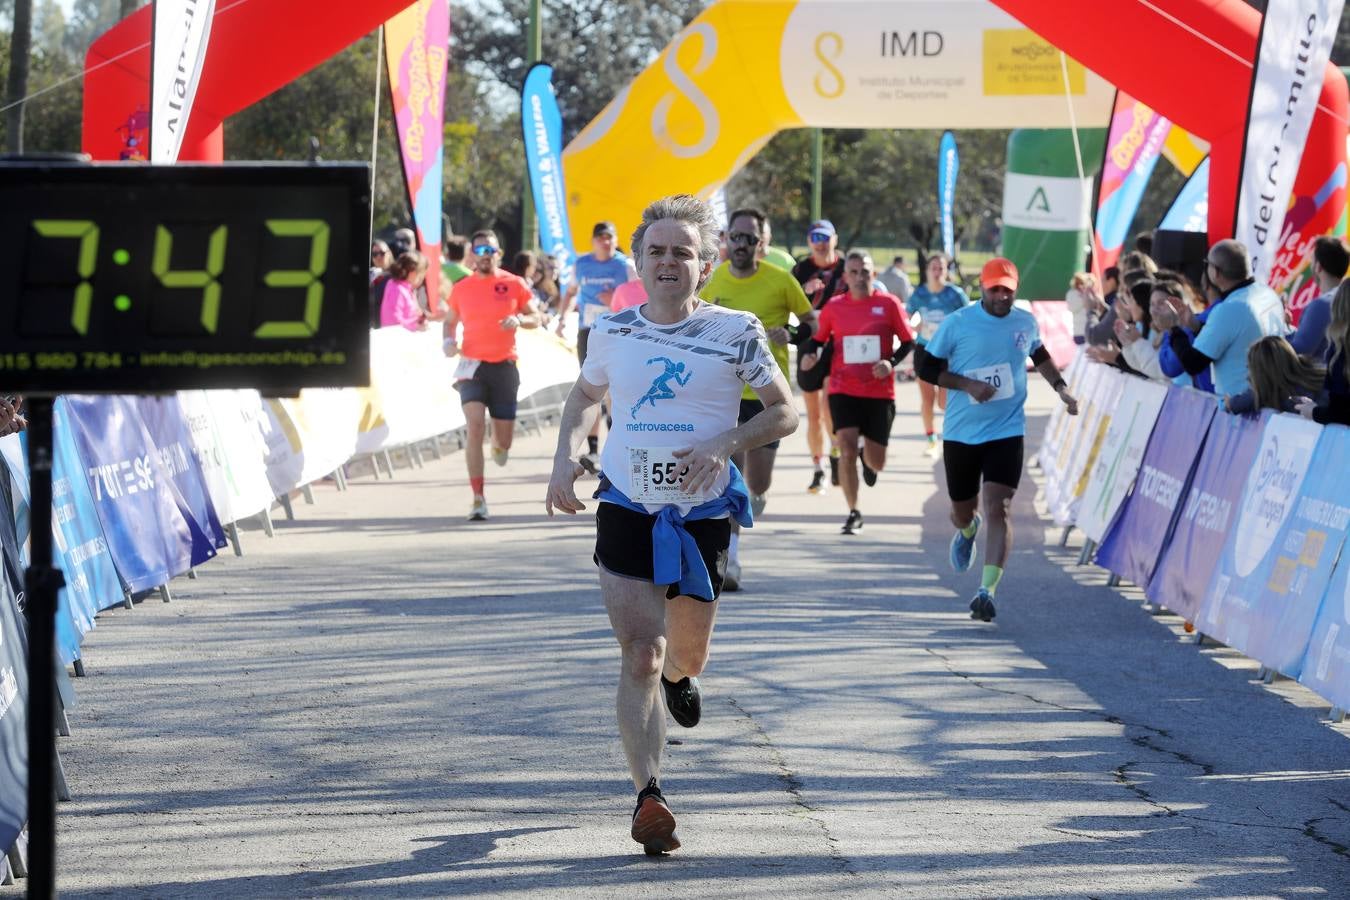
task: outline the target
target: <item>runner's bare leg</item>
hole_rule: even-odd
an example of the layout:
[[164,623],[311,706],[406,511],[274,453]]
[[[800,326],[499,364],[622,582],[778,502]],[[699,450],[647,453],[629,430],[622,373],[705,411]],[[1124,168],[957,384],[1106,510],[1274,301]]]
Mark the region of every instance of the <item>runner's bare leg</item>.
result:
[[685,677],[694,677],[702,673],[709,656],[711,640],[719,601],[705,602],[691,597],[680,595],[666,602],[666,623],[667,649],[663,674],[667,680],[675,682]]
[[465,458],[468,474],[471,479],[484,477],[484,463],[483,442],[486,431],[486,405],[478,401],[471,401],[463,404],[467,427],[467,441],[465,449]]
[[1001,484],[985,482],[982,489],[986,537],[984,564],[1004,568],[1011,549],[1012,530],[1010,508],[1015,492],[1012,488]]
[[659,681],[665,659],[666,600],[664,587],[617,575],[600,568],[600,581],[602,593],[614,633],[621,647],[622,659],[616,706],[620,734],[635,788],[641,791],[652,777],[659,778],[661,758],[666,732],[665,711]]

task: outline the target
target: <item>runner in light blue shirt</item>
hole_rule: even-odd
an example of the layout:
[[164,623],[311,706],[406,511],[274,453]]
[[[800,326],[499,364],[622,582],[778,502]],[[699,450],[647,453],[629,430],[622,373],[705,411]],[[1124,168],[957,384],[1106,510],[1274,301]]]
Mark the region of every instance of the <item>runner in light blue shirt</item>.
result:
[[[962,289],[949,281],[949,261],[945,254],[935,253],[925,262],[925,281],[913,290],[906,301],[906,311],[911,317],[918,315],[920,320],[916,329],[915,365],[917,370],[924,347],[935,335],[946,317],[970,305],[970,299]],[[931,456],[936,456],[938,449],[934,420],[934,407],[945,410],[947,398],[945,390],[920,380],[919,384],[921,419],[927,442],[926,452]]]
[[[977,533],[984,519],[989,524],[981,586],[970,605],[971,617],[988,622],[996,616],[993,599],[1011,548],[1010,505],[1020,481],[1023,464],[1027,358],[1056,391],[1071,415],[1077,415],[1077,404],[1039,338],[1034,316],[1012,305],[1019,278],[1015,265],[1007,259],[993,258],[981,272],[982,301],[947,316],[927,345],[918,373],[924,381],[953,390],[944,426],[943,458],[953,522],[958,529],[951,542],[950,561],[959,573],[971,569]],[[983,498],[984,518],[976,512]]]

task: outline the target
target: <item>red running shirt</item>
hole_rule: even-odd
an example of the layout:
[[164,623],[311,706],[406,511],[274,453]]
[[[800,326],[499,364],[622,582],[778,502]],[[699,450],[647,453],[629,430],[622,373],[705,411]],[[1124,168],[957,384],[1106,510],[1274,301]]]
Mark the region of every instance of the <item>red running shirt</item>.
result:
[[834,345],[828,393],[870,398],[895,399],[895,380],[893,375],[878,379],[872,372],[873,363],[878,360],[888,360],[895,350],[897,339],[900,343],[914,341],[914,336],[906,318],[903,305],[897,297],[888,293],[879,292],[859,301],[847,293],[835,295],[825,304],[819,314],[819,329],[814,339],[822,343],[832,339]]
[[523,279],[513,274],[499,270],[494,276],[486,276],[475,273],[454,283],[448,303],[462,324],[461,352],[467,357],[490,363],[516,359],[516,332],[502,329],[500,323],[509,316],[528,313],[533,294]]

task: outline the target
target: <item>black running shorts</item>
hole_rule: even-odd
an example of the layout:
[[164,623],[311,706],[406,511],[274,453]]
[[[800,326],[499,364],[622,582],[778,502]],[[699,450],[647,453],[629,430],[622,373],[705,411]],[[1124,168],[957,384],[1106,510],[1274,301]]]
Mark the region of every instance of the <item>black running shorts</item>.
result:
[[584,365],[587,357],[589,336],[591,328],[580,329],[577,333],[576,346],[576,353],[580,364]]
[[494,363],[481,362],[471,379],[458,381],[455,385],[460,394],[462,403],[481,402],[487,406],[489,417],[498,420],[512,420],[516,418],[517,400],[520,378],[516,363],[511,360]]
[[[741,398],[738,419],[738,424],[744,424],[764,410],[765,408],[764,404],[759,399],[749,399]],[[769,449],[777,450],[780,445],[780,441],[776,440],[762,446]]]
[[895,414],[894,402],[887,398],[869,398],[831,392],[828,398],[835,433],[844,428],[857,428],[864,437],[883,446],[887,446]]
[[[594,559],[597,564],[615,574],[653,583],[654,573],[652,546],[652,532],[656,516],[633,511],[619,505],[601,501],[596,512],[597,536]],[[709,572],[714,597],[694,597],[703,601],[715,600],[720,595],[726,571],[731,532],[730,518],[700,520],[686,523],[685,528],[694,539]],[[666,595],[669,600],[679,595],[678,584],[668,585]]]
[[949,498],[954,501],[967,501],[979,495],[982,480],[1006,486],[1014,490],[1018,488],[1023,467],[1024,439],[1021,435],[978,444],[965,444],[944,439],[943,455]]

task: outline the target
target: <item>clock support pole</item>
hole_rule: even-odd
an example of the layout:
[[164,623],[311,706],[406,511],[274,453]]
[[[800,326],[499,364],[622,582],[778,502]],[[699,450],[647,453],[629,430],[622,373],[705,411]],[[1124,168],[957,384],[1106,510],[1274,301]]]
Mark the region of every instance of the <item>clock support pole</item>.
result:
[[53,565],[52,537],[53,396],[31,396],[27,398],[29,467],[31,483],[30,523],[30,565],[26,572],[25,587],[29,632],[28,653],[28,811],[28,897],[33,898],[55,898],[55,838],[56,796],[55,715],[56,619],[59,589],[65,584],[62,572]]

